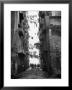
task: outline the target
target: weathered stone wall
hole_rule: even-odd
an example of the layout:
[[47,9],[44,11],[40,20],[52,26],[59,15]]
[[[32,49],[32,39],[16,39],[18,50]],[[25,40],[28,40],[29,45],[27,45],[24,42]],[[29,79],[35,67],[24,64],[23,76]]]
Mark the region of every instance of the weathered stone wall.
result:
[[[13,75],[15,71],[17,73],[19,71],[19,67],[20,69],[25,68],[23,70],[28,68],[29,64],[28,57],[26,53],[28,50],[28,43],[27,38],[28,40],[28,35],[25,27],[27,26],[23,26],[26,24],[23,24],[27,22],[23,21],[21,26],[23,27],[16,28],[16,29],[15,31],[15,27],[18,27],[16,23],[18,23],[18,20],[16,20],[18,16],[16,15],[18,14],[14,14],[18,12],[12,12],[11,15],[11,55],[12,59],[11,57],[11,63],[12,65],[11,66]],[[24,36],[20,37],[19,35],[19,31],[23,33],[21,34]],[[23,64],[23,68],[22,66]]]
[[[46,14],[44,18],[41,18],[45,20],[42,20],[40,24],[43,23],[41,26],[43,27],[40,28],[41,32],[40,36],[41,40],[41,54],[42,52],[41,58],[42,56],[41,61],[41,65],[44,71],[48,72],[48,74],[60,74],[61,72],[61,19],[60,18],[56,18],[50,19],[48,15],[47,17]],[[52,25],[52,27],[49,26]]]
[[61,69],[61,37],[55,34],[56,35],[52,35],[52,34],[51,32],[50,39],[50,51],[51,61],[51,65],[54,71],[54,73],[57,73],[55,74],[59,73],[60,75]]

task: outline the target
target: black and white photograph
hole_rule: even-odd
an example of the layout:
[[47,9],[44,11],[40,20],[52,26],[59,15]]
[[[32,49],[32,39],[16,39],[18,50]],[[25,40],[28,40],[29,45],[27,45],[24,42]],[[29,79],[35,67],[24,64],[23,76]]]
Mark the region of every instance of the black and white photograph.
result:
[[69,5],[67,4],[4,4],[4,86],[59,86],[68,85],[68,37],[69,21],[68,17],[69,13]]
[[11,79],[44,79],[53,78],[53,79],[57,78],[61,79],[61,11],[34,11],[29,10],[31,11],[11,11]]

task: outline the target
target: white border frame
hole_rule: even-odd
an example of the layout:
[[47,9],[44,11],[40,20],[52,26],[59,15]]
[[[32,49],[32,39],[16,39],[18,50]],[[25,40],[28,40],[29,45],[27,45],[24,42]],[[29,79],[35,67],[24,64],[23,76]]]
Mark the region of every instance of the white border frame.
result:
[[[68,42],[69,38],[68,40],[69,35],[68,37],[69,33],[69,4],[4,4],[4,86],[7,87],[17,86],[18,87],[23,86],[21,87],[28,86],[68,86],[68,44],[69,40]],[[61,65],[62,69],[61,72],[62,78],[60,79],[12,79],[10,78],[11,74],[10,71],[11,73],[11,67],[10,69],[11,65],[11,13],[9,12],[14,11],[21,11],[21,10],[25,11],[30,10],[35,10],[50,11],[61,11],[61,63],[62,61]]]

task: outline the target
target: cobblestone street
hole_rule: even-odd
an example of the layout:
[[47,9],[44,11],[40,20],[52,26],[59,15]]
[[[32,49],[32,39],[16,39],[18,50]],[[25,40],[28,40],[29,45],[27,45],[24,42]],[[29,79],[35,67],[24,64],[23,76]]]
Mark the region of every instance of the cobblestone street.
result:
[[28,69],[25,71],[17,75],[16,77],[20,79],[45,79],[47,76],[45,72],[38,68],[34,68],[32,69]]

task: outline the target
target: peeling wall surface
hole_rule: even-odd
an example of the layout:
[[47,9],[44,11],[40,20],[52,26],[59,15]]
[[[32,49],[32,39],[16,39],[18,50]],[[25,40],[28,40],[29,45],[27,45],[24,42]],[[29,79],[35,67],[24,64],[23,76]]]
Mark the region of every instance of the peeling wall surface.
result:
[[50,24],[57,25],[61,25],[61,19],[51,19],[50,22]]

